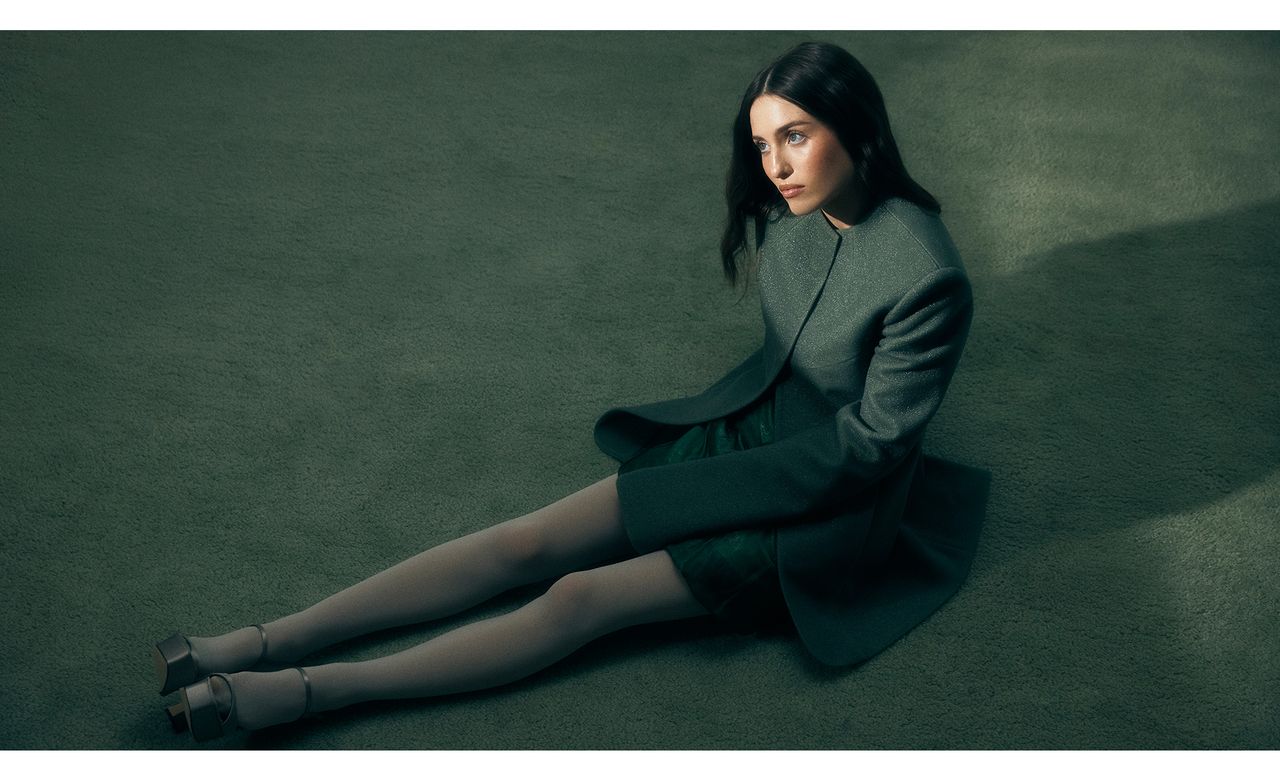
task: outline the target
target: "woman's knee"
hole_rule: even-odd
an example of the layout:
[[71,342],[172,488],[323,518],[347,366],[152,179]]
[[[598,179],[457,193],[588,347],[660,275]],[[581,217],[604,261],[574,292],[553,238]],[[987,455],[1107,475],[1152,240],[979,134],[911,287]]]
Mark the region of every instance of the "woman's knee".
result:
[[550,617],[566,630],[575,630],[591,637],[634,624],[689,617],[705,613],[705,609],[694,597],[663,551],[605,566],[566,574],[553,583],[541,600]]
[[600,621],[602,601],[601,596],[602,585],[600,578],[591,571],[574,571],[559,577],[541,598],[543,608],[548,611],[551,619],[565,627],[589,631],[592,626]]

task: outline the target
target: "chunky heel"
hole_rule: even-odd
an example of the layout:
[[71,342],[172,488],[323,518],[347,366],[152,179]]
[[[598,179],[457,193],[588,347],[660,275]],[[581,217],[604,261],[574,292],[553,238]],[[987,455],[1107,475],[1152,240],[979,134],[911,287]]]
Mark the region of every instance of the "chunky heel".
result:
[[160,694],[165,695],[194,682],[198,678],[197,663],[190,644],[183,635],[176,633],[153,646],[152,654],[155,669],[160,685]]
[[186,731],[188,727],[185,706],[180,702],[165,707],[165,711],[174,733],[182,733]]

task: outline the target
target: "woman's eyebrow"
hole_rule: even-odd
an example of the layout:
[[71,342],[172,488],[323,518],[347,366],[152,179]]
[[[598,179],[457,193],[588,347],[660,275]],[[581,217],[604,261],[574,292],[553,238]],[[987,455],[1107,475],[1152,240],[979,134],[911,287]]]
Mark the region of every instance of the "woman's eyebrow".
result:
[[[775,137],[780,136],[786,131],[795,126],[802,125],[807,125],[811,123],[806,120],[794,120],[780,127],[775,133]],[[764,140],[757,136],[753,135],[751,140]]]

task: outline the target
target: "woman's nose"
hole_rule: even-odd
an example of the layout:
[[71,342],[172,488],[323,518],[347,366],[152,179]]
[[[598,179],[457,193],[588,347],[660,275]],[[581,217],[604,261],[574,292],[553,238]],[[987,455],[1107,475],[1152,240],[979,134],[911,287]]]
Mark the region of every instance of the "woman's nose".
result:
[[775,180],[779,180],[790,174],[790,168],[783,155],[775,152],[771,157],[770,168],[770,173]]

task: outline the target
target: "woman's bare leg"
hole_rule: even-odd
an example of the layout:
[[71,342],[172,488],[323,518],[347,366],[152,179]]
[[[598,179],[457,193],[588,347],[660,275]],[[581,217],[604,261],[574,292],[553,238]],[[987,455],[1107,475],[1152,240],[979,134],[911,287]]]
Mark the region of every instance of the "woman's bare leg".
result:
[[[405,651],[374,660],[305,667],[311,686],[312,712],[336,709],[368,700],[428,697],[493,687],[521,679],[556,662],[593,639],[627,626],[705,615],[708,611],[696,600],[666,552],[658,551],[605,566],[570,573],[556,581],[544,595],[509,613],[462,626]],[[303,713],[305,698],[302,676],[293,668],[275,672],[243,672],[230,675],[238,725],[252,730],[293,720]],[[218,698],[230,701],[224,689]],[[219,689],[224,683],[214,678]]]
[[[374,575],[307,608],[264,625],[270,661],[285,664],[331,644],[385,628],[431,620],[456,613],[510,589],[603,562],[635,555],[620,523],[615,473],[597,482],[533,512],[435,546]],[[189,637],[202,672],[244,670],[256,660],[262,644],[257,629],[251,626],[216,637]]]

